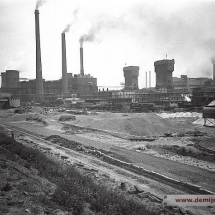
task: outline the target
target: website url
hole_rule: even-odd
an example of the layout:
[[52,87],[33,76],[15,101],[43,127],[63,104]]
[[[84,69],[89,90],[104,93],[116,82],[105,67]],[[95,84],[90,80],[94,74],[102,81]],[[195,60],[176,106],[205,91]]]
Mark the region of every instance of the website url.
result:
[[163,202],[164,206],[215,206],[215,195],[165,195],[163,198]]

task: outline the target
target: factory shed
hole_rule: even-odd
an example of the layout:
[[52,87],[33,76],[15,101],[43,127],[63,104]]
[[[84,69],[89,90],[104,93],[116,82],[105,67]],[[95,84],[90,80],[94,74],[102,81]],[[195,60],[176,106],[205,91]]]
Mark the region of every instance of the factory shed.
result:
[[8,109],[10,107],[9,104],[9,100],[5,98],[4,100],[4,98],[0,98],[0,109]]
[[206,126],[210,125],[215,126],[215,100],[213,101],[209,104],[204,107],[202,112],[203,114],[204,121],[204,125]]
[[0,92],[0,109],[6,109],[10,107],[9,103],[9,99],[11,96],[11,94],[9,93]]

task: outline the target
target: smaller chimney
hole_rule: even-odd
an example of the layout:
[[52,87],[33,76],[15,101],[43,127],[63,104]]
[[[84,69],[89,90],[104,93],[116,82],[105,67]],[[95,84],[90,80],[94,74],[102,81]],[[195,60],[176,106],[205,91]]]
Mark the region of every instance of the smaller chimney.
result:
[[62,92],[64,93],[68,93],[68,84],[67,69],[67,65],[66,50],[66,44],[65,33],[63,33],[61,34],[62,40]]
[[84,76],[84,72],[83,59],[83,41],[80,41],[80,75],[83,76]]
[[146,73],[146,89],[147,87],[147,71]]
[[215,82],[215,63],[213,63],[213,79]]
[[151,88],[151,71],[149,71],[149,88]]

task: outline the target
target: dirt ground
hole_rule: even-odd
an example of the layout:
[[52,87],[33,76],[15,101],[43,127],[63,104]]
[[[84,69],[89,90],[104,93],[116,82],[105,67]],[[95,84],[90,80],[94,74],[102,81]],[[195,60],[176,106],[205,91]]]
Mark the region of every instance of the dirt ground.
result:
[[[1,123],[8,124],[19,127],[44,136],[59,135],[68,139],[80,142],[84,145],[93,147],[107,151],[112,152],[119,147],[130,151],[157,157],[209,171],[215,173],[215,163],[212,155],[208,156],[194,146],[196,141],[204,142],[204,138],[215,137],[215,128],[204,127],[201,118],[201,114],[197,113],[162,113],[158,114],[148,113],[134,113],[130,114],[120,113],[89,113],[86,115],[75,115],[76,120],[60,122],[59,118],[66,113],[57,112],[53,109],[45,113],[41,107],[34,107],[28,113],[18,114],[13,114],[13,110],[4,110],[0,112]],[[126,138],[135,136],[149,138],[153,137],[155,141],[131,141]],[[52,154],[64,156],[58,148],[52,147]],[[213,209],[208,209],[206,214],[214,213]],[[152,187],[145,186],[146,189],[152,189]],[[166,189],[162,188],[157,192],[164,193],[160,190]],[[155,186],[154,192],[159,189]],[[196,132],[201,135],[196,136]],[[27,117],[31,120],[26,121]],[[211,156],[211,159],[205,158]],[[48,154],[47,150],[43,150]]]
[[[109,112],[95,114],[90,112],[86,115],[75,115],[76,120],[72,120],[63,122],[59,121],[60,116],[65,115],[65,113],[60,113],[53,109],[44,113],[42,108],[38,107],[33,107],[29,113],[21,114],[13,114],[11,110],[1,111],[0,116],[3,122],[10,122],[15,125],[25,128],[28,127],[34,131],[48,136],[54,134],[60,134],[69,138],[77,139],[88,140],[86,144],[95,147],[108,150],[113,146],[117,146],[136,151],[176,161],[182,163],[207,169],[211,171],[215,171],[215,165],[213,158],[211,161],[199,156],[192,156],[179,154],[172,150],[171,147],[184,148],[192,153],[201,154],[202,152],[194,147],[195,140],[198,141],[204,142],[207,137],[215,137],[214,128],[204,127],[202,118],[200,113],[185,112],[175,113],[162,113],[158,114],[148,113],[131,113],[127,114],[121,113],[107,113]],[[120,137],[128,137],[134,135],[144,137],[155,137],[155,141],[150,142],[145,141],[133,142]],[[202,132],[203,136],[194,136],[194,131],[197,130]],[[166,132],[172,134],[170,137],[165,136]],[[96,131],[82,129],[85,128],[96,129]],[[44,121],[46,130],[43,132]],[[25,120],[30,117],[33,119],[27,121]],[[34,118],[42,119],[40,120],[35,120]],[[77,126],[79,127],[73,127],[73,125]],[[101,131],[106,131],[105,133]]]

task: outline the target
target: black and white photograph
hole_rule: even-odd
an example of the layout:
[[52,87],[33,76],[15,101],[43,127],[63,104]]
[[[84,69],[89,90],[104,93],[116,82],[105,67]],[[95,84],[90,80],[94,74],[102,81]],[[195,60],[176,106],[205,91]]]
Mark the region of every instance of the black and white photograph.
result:
[[160,215],[215,215],[215,0],[0,0],[0,215]]

